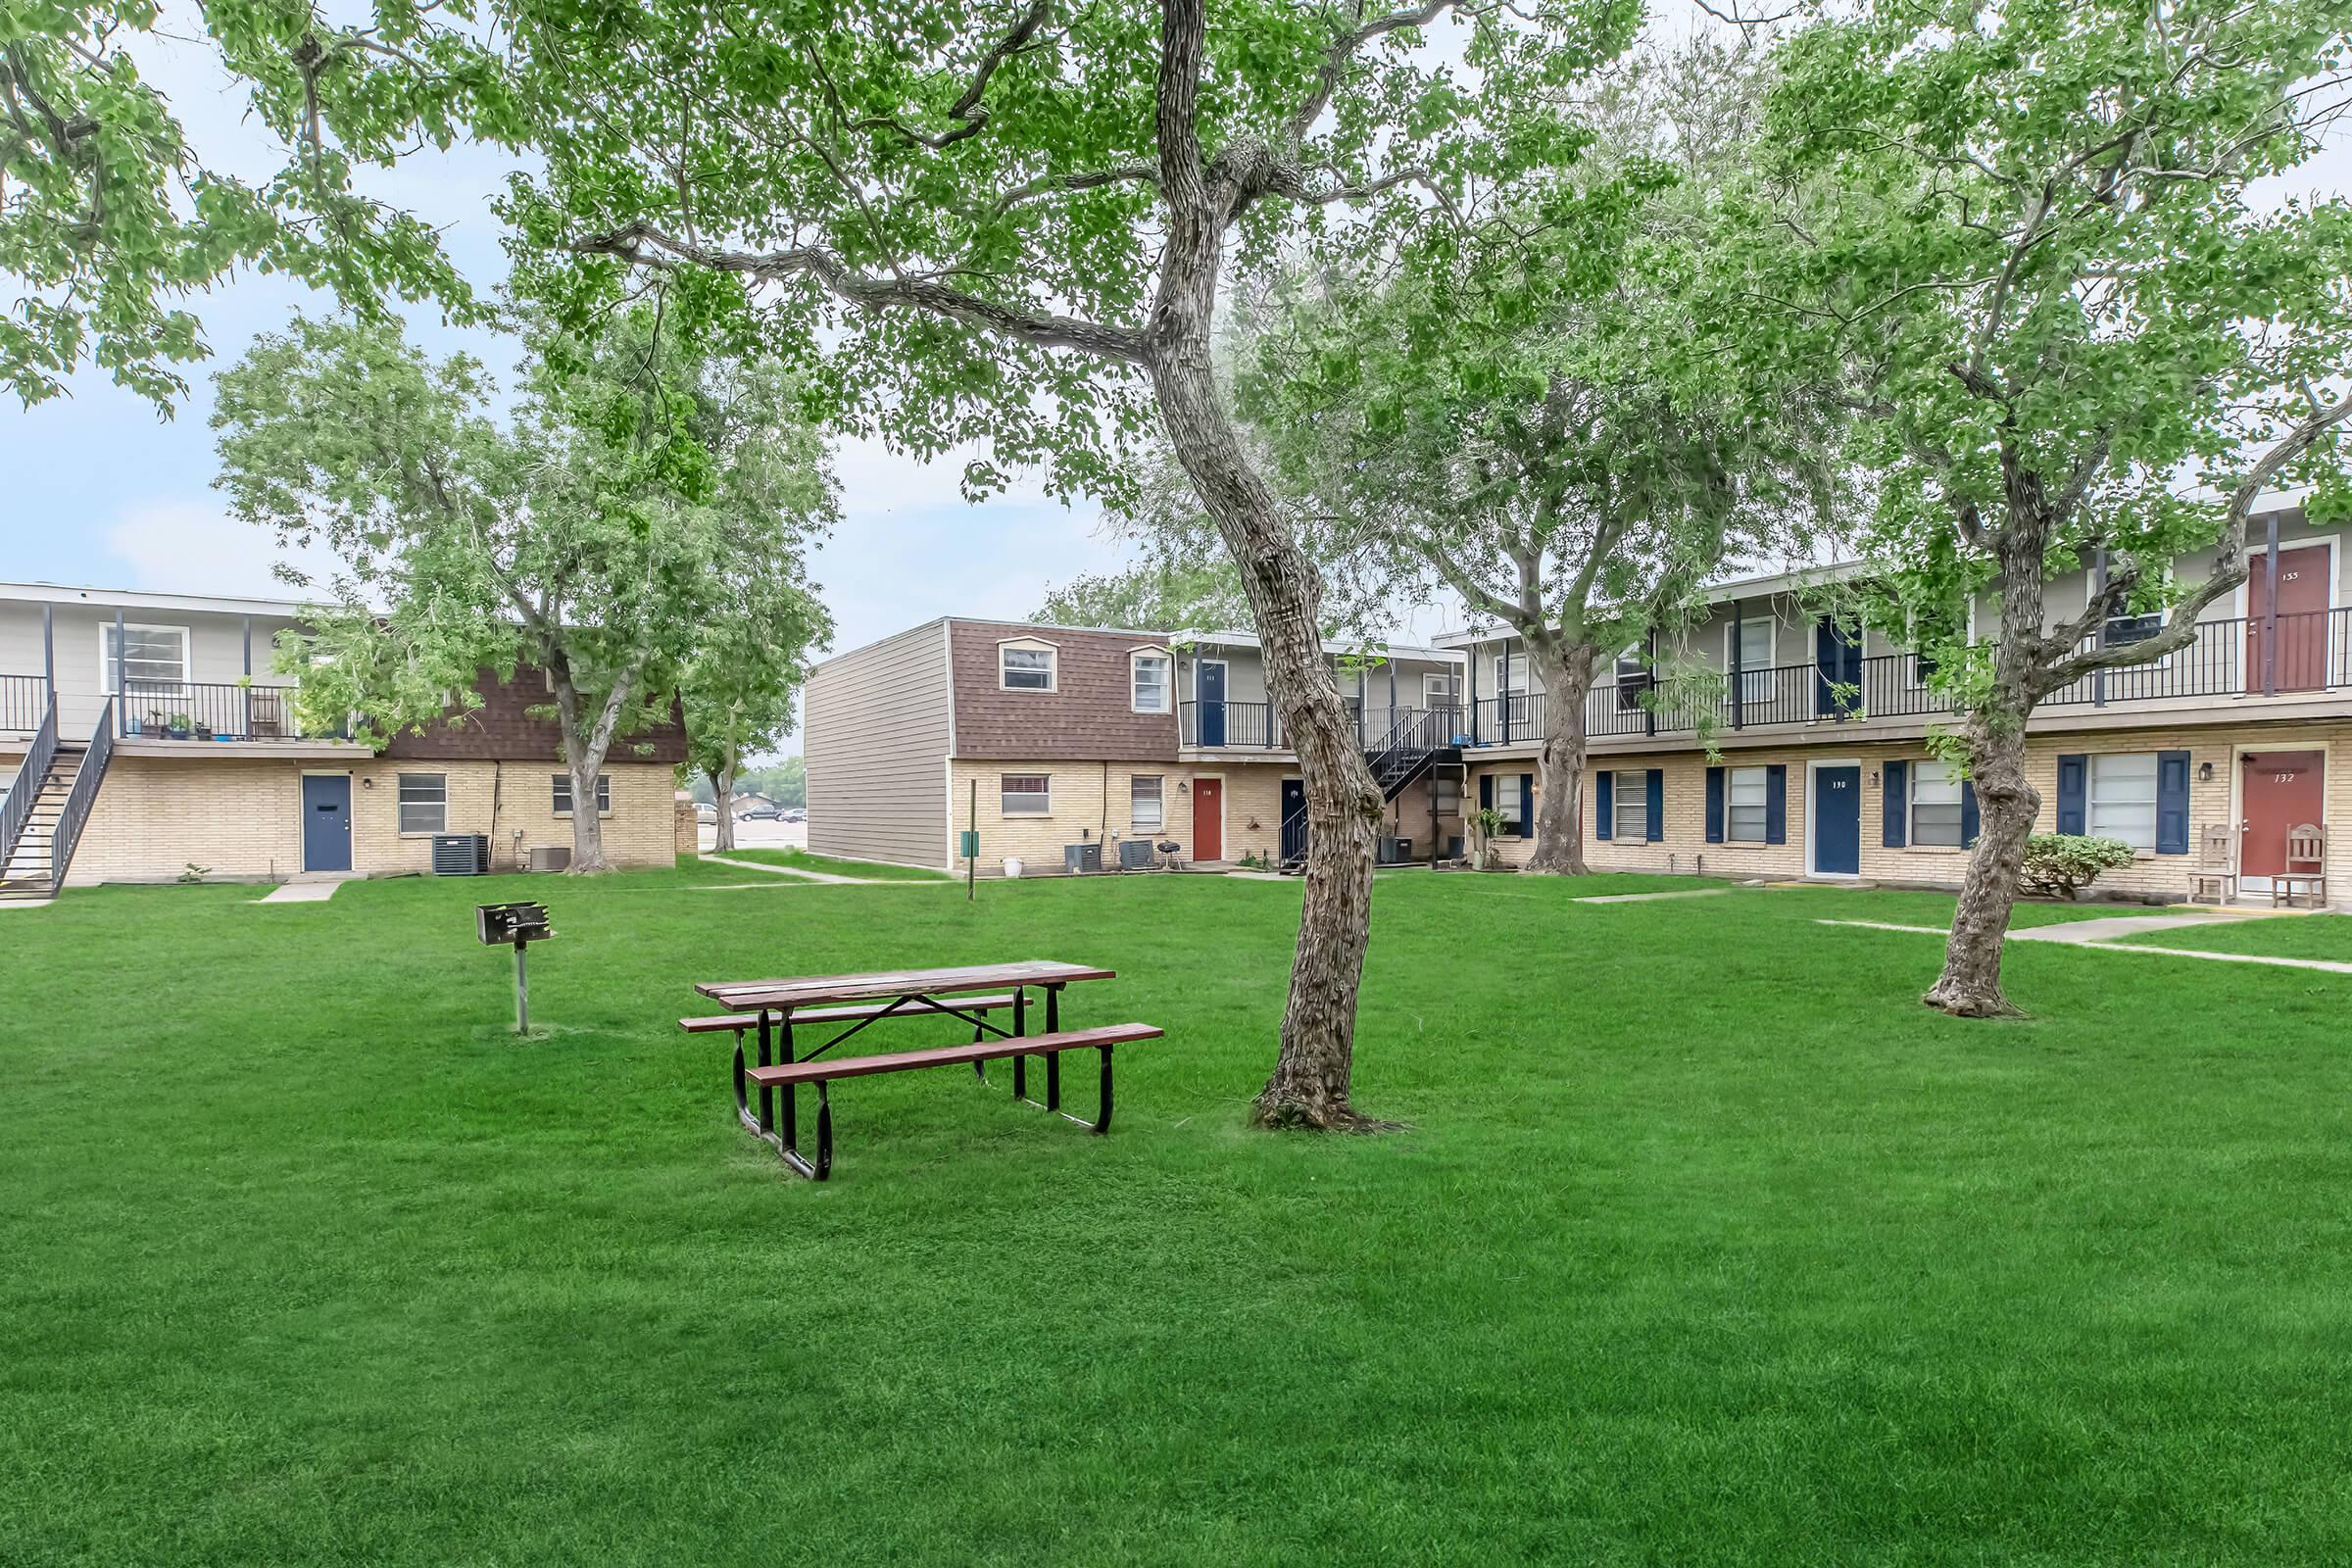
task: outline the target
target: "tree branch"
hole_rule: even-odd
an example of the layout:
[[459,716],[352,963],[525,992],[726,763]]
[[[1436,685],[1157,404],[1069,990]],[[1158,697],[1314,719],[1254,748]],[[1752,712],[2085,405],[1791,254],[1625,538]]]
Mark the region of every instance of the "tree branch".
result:
[[642,220],[610,232],[573,241],[570,248],[577,254],[612,256],[633,267],[666,268],[679,263],[769,282],[810,276],[838,298],[867,309],[911,308],[1038,347],[1072,349],[1138,364],[1144,361],[1145,338],[1141,331],[1052,313],[1032,311],[982,298],[926,276],[875,278],[853,271],[832,251],[814,245],[762,253],[729,251],[683,241]]
[[982,131],[989,118],[981,99],[992,76],[1006,60],[1024,48],[1048,16],[1052,0],[1034,0],[1010,31],[981,60],[969,83],[949,110],[948,117],[956,122],[954,127],[934,135],[913,129],[892,116],[871,116],[852,123],[853,130],[889,129],[911,141],[937,152]]
[[1427,4],[1375,17],[1333,39],[1310,92],[1294,113],[1288,125],[1293,141],[1302,140],[1329,105],[1331,99],[1357,53],[1367,43],[1396,30],[1426,25],[1452,7],[1454,0],[1427,0]]

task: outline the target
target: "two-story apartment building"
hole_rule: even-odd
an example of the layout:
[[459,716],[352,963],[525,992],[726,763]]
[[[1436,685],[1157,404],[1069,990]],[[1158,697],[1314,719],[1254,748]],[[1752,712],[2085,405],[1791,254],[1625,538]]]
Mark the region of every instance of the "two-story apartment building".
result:
[[[510,683],[485,669],[476,684],[482,706],[390,742],[380,754],[338,733],[307,733],[297,714],[291,680],[270,670],[274,637],[301,622],[301,607],[289,602],[0,583],[0,895],[40,899],[64,883],[174,880],[193,864],[211,878],[282,880],[307,873],[376,875],[428,871],[437,835],[486,835],[492,869],[525,868],[536,849],[568,850],[572,805],[556,725],[527,711],[548,702],[544,675],[520,669]],[[670,865],[675,850],[674,773],[686,747],[674,705],[670,721],[615,744],[599,788],[607,853],[620,865]]]
[[[810,847],[820,853],[961,870],[959,835],[977,819],[980,873],[1001,874],[1015,859],[1027,874],[1062,871],[1088,856],[1108,870],[1172,858],[1193,864],[1295,861],[1304,854],[1303,785],[1267,692],[1255,638],[1236,632],[1086,629],[946,616],[827,661],[812,672],[804,698]],[[1433,649],[1390,647],[1367,657],[1334,644],[1328,656],[1370,757],[1383,760],[1393,827],[1385,853],[1402,860],[1459,850],[1458,655]]]
[[[1957,886],[1976,828],[1973,789],[1928,754],[1927,735],[1953,722],[1899,628],[1866,627],[1857,641],[1818,612],[1810,585],[1860,571],[1854,564],[1729,582],[1712,591],[1707,614],[1655,648],[1628,649],[1587,698],[1592,759],[1581,836],[1594,867]],[[2339,528],[2316,527],[2293,506],[2258,514],[2250,531],[2249,581],[2201,615],[2195,642],[2155,664],[2094,674],[2043,700],[2028,726],[2029,771],[2043,799],[2041,830],[2118,837],[2135,848],[2135,864],[2100,878],[2101,891],[2184,898],[2208,829],[2230,835],[2246,891],[2259,897],[2281,869],[2289,830],[2307,824],[2327,830],[2327,868],[2337,903],[2352,891],[2352,842],[2330,825],[2352,820],[2352,563]],[[1540,784],[1535,767],[1546,697],[1531,680],[1516,638],[1472,629],[1438,639],[1467,658],[1470,789],[1511,823],[1503,858],[1524,859]],[[2050,623],[2081,613],[2099,569],[2096,562],[2049,586]],[[2099,634],[2112,641],[2148,635],[2161,617],[2116,617]],[[2199,581],[2215,564],[2210,551],[2174,564],[2181,581]],[[1998,612],[1989,597],[1971,609],[1977,631],[1988,636]]]

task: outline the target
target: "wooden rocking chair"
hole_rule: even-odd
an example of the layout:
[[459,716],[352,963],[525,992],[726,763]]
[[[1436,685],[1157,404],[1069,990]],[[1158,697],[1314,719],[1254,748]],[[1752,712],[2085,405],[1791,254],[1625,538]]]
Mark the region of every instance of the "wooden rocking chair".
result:
[[2322,826],[2308,823],[2294,825],[2287,834],[2283,869],[2272,878],[2272,906],[2295,907],[2298,897],[2304,898],[2309,907],[2325,907],[2328,902],[2326,875],[2326,831]]
[[2191,869],[2190,903],[2203,903],[2209,890],[2216,905],[2226,905],[2234,900],[2239,890],[2239,874],[2237,862],[2237,836],[2228,825],[2209,824],[2201,831],[2199,859]]

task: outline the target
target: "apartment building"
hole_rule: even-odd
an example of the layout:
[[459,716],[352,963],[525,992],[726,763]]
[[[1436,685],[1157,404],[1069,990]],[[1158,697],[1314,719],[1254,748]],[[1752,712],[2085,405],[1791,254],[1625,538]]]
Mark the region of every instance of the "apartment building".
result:
[[[1305,855],[1305,812],[1298,763],[1266,692],[1262,655],[1253,635],[1228,631],[1102,630],[945,616],[828,661],[812,671],[804,699],[810,848],[819,853],[962,870],[961,834],[977,825],[979,873],[1057,873],[1084,865],[1295,863]],[[1429,648],[1389,647],[1368,653],[1331,645],[1327,663],[1383,785],[1392,819],[1382,854],[1393,860],[1460,853],[1459,654]]]
[[[520,669],[510,682],[485,669],[475,684],[483,703],[375,750],[335,732],[308,731],[297,712],[293,681],[270,669],[275,635],[301,623],[301,607],[289,602],[0,583],[0,896],[36,900],[69,883],[174,880],[194,865],[212,879],[284,880],[303,873],[381,875],[430,871],[436,837],[485,835],[492,870],[526,868],[537,850],[569,851],[573,806],[557,725],[528,711],[549,702],[544,675]],[[685,731],[674,705],[668,721],[615,743],[597,800],[608,855],[621,865],[670,865],[675,852],[674,771],[685,756]]]
[[[1953,721],[1899,628],[1866,627],[1856,639],[1806,607],[1810,584],[1861,570],[1851,564],[1728,583],[1712,591],[1707,613],[1680,635],[1624,651],[1586,700],[1592,758],[1581,835],[1593,867],[1958,886],[1978,822],[1972,787],[1927,754],[1926,737]],[[2330,825],[2352,821],[2352,568],[2339,528],[2315,526],[2297,507],[2278,505],[2253,518],[2247,583],[2207,610],[2189,646],[2155,663],[2091,675],[2042,701],[2028,726],[2028,769],[2043,799],[2041,830],[2117,837],[2135,849],[2135,863],[2099,879],[2102,892],[2184,898],[2208,829],[2229,834],[2247,894],[2261,898],[2283,868],[2288,832],[2306,823],[2326,830],[2329,891],[2340,906],[2352,891],[2352,842]],[[1524,860],[1541,787],[1535,764],[1547,696],[1531,680],[1518,639],[1474,628],[1437,639],[1465,657],[1468,788],[1506,818],[1505,860]],[[2095,561],[2049,586],[2050,623],[2081,613],[2100,570]],[[2109,644],[2150,636],[2163,616],[2117,616],[2096,635]],[[2200,581],[2216,564],[2210,550],[2174,564],[2180,581]],[[1973,608],[1974,624],[1988,635],[1998,612],[1989,597]]]

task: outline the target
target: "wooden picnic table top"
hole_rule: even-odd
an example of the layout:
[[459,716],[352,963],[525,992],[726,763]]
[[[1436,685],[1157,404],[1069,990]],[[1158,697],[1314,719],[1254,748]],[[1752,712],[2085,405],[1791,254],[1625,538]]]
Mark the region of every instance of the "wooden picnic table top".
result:
[[1013,986],[1057,985],[1069,982],[1116,978],[1113,970],[1057,961],[1033,959],[994,964],[732,982],[699,982],[693,990],[735,1009],[782,1009],[826,1004],[899,997],[942,995]]

